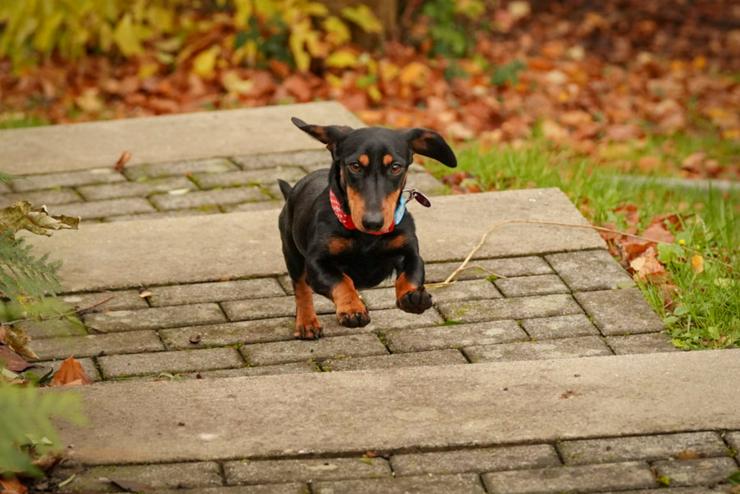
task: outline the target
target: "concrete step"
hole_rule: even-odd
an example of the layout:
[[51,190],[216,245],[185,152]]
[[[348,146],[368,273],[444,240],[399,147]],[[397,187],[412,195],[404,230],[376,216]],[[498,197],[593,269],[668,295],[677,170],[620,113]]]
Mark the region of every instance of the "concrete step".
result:
[[90,423],[82,427],[60,423],[61,433],[73,458],[84,464],[113,464],[327,455],[505,444],[547,442],[565,439],[740,428],[740,396],[733,376],[740,375],[740,350],[619,356],[402,369],[194,380],[179,382],[117,382],[79,388]]
[[[29,237],[29,241],[39,249],[62,261],[61,276],[66,291],[85,291],[277,275],[285,272],[277,224],[278,209],[203,217],[188,217],[106,224],[83,224],[78,231],[60,231],[50,238]],[[434,198],[430,209],[412,205],[422,255],[426,261],[462,260],[495,222],[519,219],[553,221],[585,225],[589,224],[559,189],[534,189]],[[602,239],[592,230],[533,225],[507,224],[497,230],[477,253],[476,258],[515,256],[604,248]]]
[[286,136],[286,129],[291,128],[290,117],[296,116],[310,123],[351,125],[355,127],[364,125],[341,104],[331,102],[297,104],[224,111],[204,112],[152,117],[0,131],[0,170],[13,175],[26,175],[112,167],[123,151],[128,151],[133,155],[127,166],[183,160],[323,149],[323,145],[297,130]]

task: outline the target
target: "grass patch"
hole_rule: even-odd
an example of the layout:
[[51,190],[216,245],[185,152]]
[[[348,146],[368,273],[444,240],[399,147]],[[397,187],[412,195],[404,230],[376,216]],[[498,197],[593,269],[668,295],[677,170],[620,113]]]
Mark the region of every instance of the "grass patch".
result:
[[0,113],[0,130],[5,129],[23,128],[49,125],[49,121],[43,118],[37,116],[29,115],[17,112],[15,113]]
[[[623,216],[614,211],[618,206],[630,203],[636,205],[640,214],[640,227],[644,229],[657,214],[680,213],[683,226],[675,232],[676,243],[661,251],[661,260],[666,266],[676,290],[667,293],[665,284],[641,283],[640,287],[653,307],[663,318],[676,346],[683,348],[715,348],[740,346],[740,288],[738,250],[739,244],[737,206],[740,202],[740,193],[670,188],[655,182],[635,184],[618,181],[613,171],[583,158],[574,158],[571,152],[553,149],[538,139],[518,149],[510,146],[486,151],[473,146],[458,152],[459,170],[473,175],[461,185],[479,185],[482,190],[502,190],[537,187],[557,187],[567,194],[585,216],[595,224],[614,224],[621,228],[625,226]],[[691,268],[690,256],[700,254],[704,260],[704,271],[698,274]],[[427,162],[427,168],[439,177],[449,174],[449,169]]]

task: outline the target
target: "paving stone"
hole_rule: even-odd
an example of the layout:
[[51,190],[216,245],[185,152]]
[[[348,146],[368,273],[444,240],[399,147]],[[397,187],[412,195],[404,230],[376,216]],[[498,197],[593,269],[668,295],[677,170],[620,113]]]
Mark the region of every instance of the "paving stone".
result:
[[671,352],[679,350],[672,344],[668,335],[662,332],[658,333],[650,333],[634,335],[607,337],[607,342],[616,354],[645,353]]
[[511,343],[496,345],[466,347],[462,350],[471,362],[485,362],[519,360],[553,359],[613,355],[609,349],[599,337],[586,336],[588,337],[569,338],[531,342]]
[[54,214],[62,214],[70,216],[79,216],[84,219],[98,219],[111,216],[153,212],[155,211],[151,204],[145,199],[141,198],[126,198],[122,199],[115,199],[100,201],[73,203],[54,206]]
[[1,181],[0,182],[0,192],[5,193],[10,193],[11,191],[10,187]]
[[319,320],[323,327],[323,332],[325,336],[339,336],[353,334],[360,332],[364,332],[383,331],[392,329],[411,328],[415,328],[439,325],[443,323],[442,317],[432,308],[426,311],[422,314],[413,314],[404,312],[399,309],[395,308],[393,309],[371,310],[370,315],[371,322],[363,328],[349,328],[339,325],[334,315],[327,315],[319,316]]
[[153,287],[148,290],[152,293],[150,300],[152,306],[161,306],[232,300],[262,298],[278,296],[284,296],[284,292],[275,278],[260,278],[253,279],[206,283]]
[[363,125],[355,116],[340,104],[335,102],[315,102],[298,105],[279,105],[257,108],[198,112],[150,117],[91,122],[71,125],[45,126],[0,133],[0,168],[10,174],[37,173],[104,166],[111,168],[123,150],[129,150],[133,156],[126,168],[148,163],[264,153],[291,152],[307,150],[322,150],[328,160],[329,152],[319,143],[297,129],[290,122],[290,116],[297,116],[309,122],[357,126]]
[[582,314],[571,315],[542,318],[526,319],[522,321],[522,325],[526,332],[534,339],[548,339],[570,337],[592,335],[599,335],[599,332],[586,316]]
[[516,341],[523,341],[529,339],[514,320],[501,320],[483,323],[447,325],[423,328],[388,330],[383,332],[388,345],[392,352],[415,352],[447,348],[459,348],[471,346],[488,345]]
[[[267,376],[223,379],[218,381],[189,379],[173,382],[126,381],[78,388],[89,423],[83,427],[59,421],[58,428],[62,442],[75,444],[72,459],[83,464],[162,463],[192,459],[217,460],[228,458],[273,458],[280,455],[339,456],[368,451],[408,451],[418,448],[464,448],[476,445],[511,444],[540,444],[562,438],[642,435],[681,430],[740,430],[740,416],[727,412],[740,407],[735,381],[727,377],[740,373],[740,350],[727,350],[521,362]],[[198,435],[203,431],[214,435],[206,442]],[[310,420],[296,420],[296,413],[301,413]],[[101,448],[100,444],[113,444],[113,448]],[[176,423],[187,422],[185,430]]]
[[45,338],[52,338],[70,336],[78,336],[88,334],[83,323],[75,317],[66,317],[66,318],[46,320],[47,321],[35,321],[31,320],[18,323],[17,326],[25,331],[32,340],[37,340]]
[[294,166],[279,166],[277,167],[255,170],[242,171],[214,174],[195,174],[193,178],[200,187],[207,189],[218,187],[229,187],[258,185],[269,186],[274,186],[279,178],[293,184],[307,174],[302,168]]
[[160,330],[160,335],[169,349],[188,349],[213,346],[221,346],[287,340],[295,339],[293,335],[295,323],[293,318],[274,318],[249,321],[242,321],[213,325],[204,325]]
[[439,195],[446,194],[448,189],[445,185],[430,174],[426,172],[422,172],[420,173],[409,173],[407,181],[406,188],[412,188],[417,189],[427,195]]
[[740,431],[736,431],[734,432],[728,432],[725,437],[729,445],[733,450],[734,448],[735,456],[740,459]]
[[115,333],[99,335],[74,336],[59,338],[50,338],[40,339],[33,342],[33,348],[41,360],[56,358],[93,356],[104,354],[132,353],[156,351],[164,350],[164,346],[154,331],[134,331],[122,333]]
[[690,452],[701,457],[725,456],[727,452],[725,445],[717,433],[711,432],[695,432],[671,434],[564,441],[557,445],[565,464],[574,464],[610,463],[631,460],[650,460],[663,459]]
[[577,314],[581,313],[581,309],[570,295],[559,294],[530,297],[521,297],[506,299],[440,303],[438,308],[447,321],[474,322],[501,319],[522,319]]
[[324,481],[313,484],[313,494],[485,494],[477,475],[471,474],[458,474],[456,475],[429,475],[414,477],[403,477],[392,479],[355,480],[333,481]]
[[[501,295],[492,283],[484,279],[476,280],[460,281],[448,286],[440,287],[431,287],[427,290],[432,294],[434,303],[450,301],[501,298]],[[369,309],[384,309],[396,307],[395,287],[390,287],[370,290],[366,290],[361,293],[362,297]]]
[[656,483],[650,469],[646,463],[638,462],[627,462],[622,463],[551,468],[488,473],[482,476],[489,493],[494,494],[509,494],[552,493],[571,492],[576,493],[612,489],[629,489],[655,487]]
[[144,180],[133,182],[128,182],[111,184],[84,186],[76,188],[84,198],[89,201],[109,199],[138,196],[145,197],[155,193],[167,193],[171,191],[191,190],[196,188],[194,184],[185,177],[175,177],[155,180]]
[[102,371],[106,378],[114,378],[161,373],[179,373],[211,370],[244,366],[243,361],[236,350],[232,348],[215,348],[209,349],[138,354],[103,356],[98,359]]
[[496,287],[507,297],[516,297],[562,293],[569,293],[569,289],[565,286],[557,275],[538,275],[535,276],[503,278],[495,280]]
[[631,278],[606,250],[593,250],[549,255],[545,257],[569,287],[575,291],[601,290],[623,288],[635,285]]
[[33,190],[48,189],[68,186],[69,187],[94,184],[121,182],[126,179],[121,174],[115,171],[111,168],[102,168],[71,172],[53,173],[38,175],[28,175],[11,181],[11,188],[18,192],[23,192]]
[[[35,362],[33,363],[39,367],[29,370],[40,377],[46,374],[51,370],[52,374],[56,372],[63,363],[63,359],[39,362]],[[79,358],[78,361],[89,378],[94,381],[100,381],[101,377],[95,364],[91,358]]]
[[[541,257],[529,256],[523,257],[492,259],[481,259],[471,261],[466,269],[459,273],[456,279],[461,280],[469,279],[486,278],[490,276],[498,276],[513,277],[549,274],[553,272],[552,268]],[[442,282],[461,265],[461,261],[456,262],[430,263],[425,265],[426,283]]]
[[252,202],[248,202],[240,204],[228,205],[222,205],[221,207],[224,212],[234,212],[257,211],[261,211],[275,209],[281,209],[284,203],[285,202],[277,200],[273,201],[269,200],[268,201]]
[[156,494],[310,494],[310,489],[306,484],[300,483],[282,483],[280,484],[254,485],[202,488],[195,490],[178,490],[156,491]]
[[603,494],[718,494],[723,491],[718,491],[710,488],[700,487],[678,487],[676,488],[643,489],[639,490],[617,491],[608,491]]
[[321,366],[324,371],[340,371],[407,367],[445,365],[467,364],[468,362],[459,350],[450,349],[419,352],[394,354],[385,356],[353,357],[330,359],[322,363]]
[[575,293],[575,297],[604,335],[631,334],[663,331],[663,325],[660,319],[653,311],[643,297],[638,288]]
[[92,467],[85,470],[72,468],[62,468],[54,472],[54,477],[64,481],[74,473],[74,478],[60,490],[64,492],[121,492],[108,479],[124,482],[133,482],[138,485],[147,486],[148,490],[168,488],[188,488],[212,486],[218,486],[222,484],[219,466],[216,462],[194,462],[186,463],[151,465],[106,466]]
[[12,193],[3,193],[0,196],[0,207],[10,206],[19,201],[27,201],[36,207],[43,205],[56,205],[77,202],[81,202],[82,198],[70,188],[61,188],[30,192]]
[[[103,223],[72,232],[59,232],[50,238],[36,239],[29,236],[29,244],[64,261],[59,272],[65,291],[90,291],[138,286],[150,286],[280,275],[285,273],[285,264],[280,253],[280,240],[276,230],[278,209],[212,216],[206,221],[202,218],[173,218],[168,220],[127,222],[125,227]],[[436,197],[435,213],[425,213],[420,209],[414,213],[421,245],[421,254],[427,262],[461,258],[477,242],[487,227],[468,213],[474,209],[482,217],[494,215],[504,218],[509,214],[519,217],[526,213],[539,215],[544,207],[549,218],[556,217],[561,221],[586,222],[563,194],[555,189],[537,189],[531,190]],[[604,244],[596,234],[557,233],[551,228],[528,227],[511,229],[507,227],[489,239],[478,254],[482,258],[500,257],[586,248],[595,243]],[[235,263],[248,251],[251,262]],[[126,247],[112,249],[111,244]],[[529,238],[529,242],[521,243],[523,237]]]
[[270,198],[261,192],[257,187],[240,187],[238,188],[216,189],[204,191],[195,191],[180,195],[162,194],[155,195],[150,198],[153,204],[160,210],[167,210],[193,208],[226,204],[232,204],[250,201],[263,201]]
[[387,354],[386,348],[374,334],[356,334],[347,336],[324,338],[312,341],[306,341],[296,340],[280,342],[260,343],[242,346],[240,350],[250,365],[269,365],[300,361],[319,360],[348,356],[355,357],[371,355],[380,355]]
[[396,476],[476,472],[485,472],[531,468],[541,468],[560,465],[558,456],[554,448],[550,445],[532,445],[471,449],[424,453],[400,454],[391,456],[391,465]]
[[301,459],[245,461],[232,461],[224,463],[224,470],[227,484],[254,484],[276,482],[283,482],[329,480],[390,477],[391,471],[387,460],[380,458],[323,458],[319,459]]
[[70,294],[61,296],[63,301],[78,308],[85,308],[104,301],[104,303],[89,310],[97,312],[108,310],[122,310],[146,308],[148,307],[146,300],[140,296],[138,290],[120,290],[116,291],[90,293]]
[[[274,317],[295,316],[295,298],[291,296],[282,296],[253,300],[243,300],[227,301],[221,304],[229,320],[235,321],[242,320],[261,319]],[[335,308],[333,303],[324,297],[319,295],[314,295],[314,306],[318,314],[335,313]]]
[[713,484],[726,481],[729,476],[739,471],[738,465],[732,458],[726,457],[721,458],[710,458],[702,459],[658,461],[653,464],[658,477],[667,477],[670,481],[670,486],[686,486],[706,484]]
[[171,218],[197,216],[203,216],[211,214],[219,214],[222,212],[215,206],[192,209],[174,210],[150,213],[114,216],[103,218],[104,222],[136,221],[145,220],[154,220],[166,218]]
[[112,311],[85,315],[84,320],[88,327],[99,332],[129,331],[139,329],[154,329],[212,323],[225,322],[225,318],[217,303],[204,303],[184,306],[163,307],[137,310]]
[[235,170],[238,168],[233,163],[226,159],[220,158],[148,164],[133,166],[128,166],[124,168],[124,173],[130,180],[137,180],[149,178],[154,178],[169,177],[181,175],[188,175],[198,173],[221,173]]
[[294,166],[309,167],[320,166],[327,169],[331,164],[331,156],[326,149],[317,150],[290,152],[272,153],[258,154],[234,157],[233,160],[246,170],[257,169],[270,168],[278,166]]
[[252,367],[244,367],[232,369],[224,369],[209,371],[200,371],[187,376],[199,379],[208,378],[222,378],[246,376],[261,376],[291,374],[300,374],[314,372],[321,372],[317,365],[307,362],[296,362],[280,365],[272,365]]

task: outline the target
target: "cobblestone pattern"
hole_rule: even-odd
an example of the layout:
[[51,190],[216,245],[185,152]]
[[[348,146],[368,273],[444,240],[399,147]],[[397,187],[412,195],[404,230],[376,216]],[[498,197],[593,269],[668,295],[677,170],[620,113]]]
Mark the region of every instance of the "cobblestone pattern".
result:
[[211,493],[215,494],[352,493],[510,493],[524,494],[572,492],[580,493],[625,491],[632,492],[678,492],[682,493],[731,492],[730,478],[740,469],[732,455],[731,440],[738,432],[699,431],[640,436],[577,439],[552,443],[517,445],[485,445],[475,448],[434,451],[382,451],[344,457],[231,459],[150,465],[97,466],[67,465],[55,470],[51,480],[52,484],[68,479],[60,492],[120,492],[113,482],[146,492]]
[[[604,262],[603,255],[588,251],[537,257],[494,259],[473,262],[479,268],[464,271],[464,280],[446,288],[430,287],[436,305],[422,315],[408,314],[396,309],[394,291],[390,282],[362,294],[370,310],[371,323],[363,328],[344,328],[336,322],[331,302],[315,295],[317,312],[324,327],[324,338],[311,342],[293,340],[295,302],[283,277],[275,277],[141,288],[106,292],[64,294],[63,300],[81,309],[90,308],[80,322],[56,321],[26,324],[42,360],[52,363],[71,355],[87,359],[97,379],[160,378],[200,378],[399,367],[596,356],[675,351],[656,317],[634,287],[603,290],[628,276],[615,268],[601,269],[599,283],[592,283],[593,290],[571,292],[578,263]],[[453,263],[433,263],[426,266],[432,280],[442,279],[457,266]],[[628,324],[619,324],[615,317],[622,312]],[[565,277],[556,269],[557,265],[565,266]]]
[[[50,205],[55,213],[79,216],[88,221],[114,221],[198,215],[238,211],[247,211],[281,207],[283,200],[276,183],[278,178],[294,183],[307,173],[331,165],[328,153],[324,150],[295,153],[276,153],[246,157],[233,157],[139,165],[124,168],[120,173],[111,168],[104,168],[71,172],[21,176],[0,189],[0,208],[21,200],[27,200],[37,205]],[[432,195],[444,193],[446,188],[440,182],[417,166],[412,168],[408,183]]]

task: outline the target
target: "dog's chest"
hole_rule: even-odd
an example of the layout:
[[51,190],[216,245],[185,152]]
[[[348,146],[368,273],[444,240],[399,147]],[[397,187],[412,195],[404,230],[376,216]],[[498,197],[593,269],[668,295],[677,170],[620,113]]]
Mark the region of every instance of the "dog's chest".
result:
[[385,252],[380,247],[372,247],[363,249],[362,248],[354,249],[338,259],[340,269],[353,279],[352,280],[357,288],[365,288],[372,287],[377,285],[390,276],[400,260],[399,256],[392,256]]

